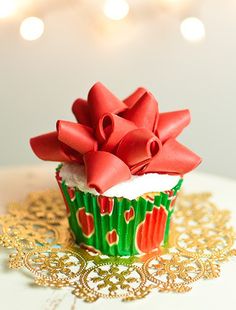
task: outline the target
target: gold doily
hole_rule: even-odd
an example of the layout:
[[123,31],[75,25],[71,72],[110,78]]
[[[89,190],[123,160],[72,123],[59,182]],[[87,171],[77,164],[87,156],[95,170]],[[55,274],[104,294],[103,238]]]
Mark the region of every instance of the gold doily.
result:
[[8,208],[8,214],[0,217],[0,245],[13,250],[9,257],[9,268],[27,268],[34,277],[35,283],[41,286],[59,287],[71,287],[74,295],[88,302],[93,302],[100,298],[120,298],[125,301],[133,300],[142,298],[154,290],[162,292],[186,292],[190,290],[192,283],[202,279],[212,279],[220,276],[220,264],[236,254],[236,249],[233,248],[235,239],[235,232],[229,224],[230,215],[228,211],[220,210],[210,200],[210,194],[206,193],[187,195],[180,195],[177,203],[173,226],[171,230],[171,235],[169,247],[147,255],[132,257],[112,257],[91,253],[77,247],[70,233],[63,201],[58,191],[46,191],[48,192],[31,193],[23,203],[10,204]]

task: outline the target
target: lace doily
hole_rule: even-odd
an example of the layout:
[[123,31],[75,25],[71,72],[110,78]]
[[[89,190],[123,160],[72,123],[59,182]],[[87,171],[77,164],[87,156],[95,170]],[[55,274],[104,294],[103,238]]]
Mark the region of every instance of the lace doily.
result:
[[171,235],[169,247],[143,256],[123,257],[110,257],[93,253],[77,247],[70,232],[66,216],[64,203],[59,192],[50,190],[48,191],[31,193],[22,203],[13,203],[9,205],[7,214],[0,217],[0,243],[3,247],[12,249],[9,259],[9,268],[26,268],[31,272],[37,285],[61,288],[70,287],[74,295],[88,302],[93,302],[100,298],[119,298],[125,301],[129,301],[142,298],[154,290],[161,292],[174,292],[181,293],[190,291],[193,283],[202,279],[213,279],[220,276],[221,264],[236,254],[236,249],[234,249],[235,233],[233,229],[229,224],[230,215],[228,211],[218,209],[210,200],[210,194],[205,193],[186,195],[180,194],[177,203]]

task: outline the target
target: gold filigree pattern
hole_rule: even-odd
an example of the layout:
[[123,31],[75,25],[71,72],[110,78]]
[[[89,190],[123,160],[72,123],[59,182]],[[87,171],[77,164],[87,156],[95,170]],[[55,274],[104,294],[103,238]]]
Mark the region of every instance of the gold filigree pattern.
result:
[[53,286],[60,287],[69,285],[70,281],[78,277],[78,276],[84,268],[86,263],[83,257],[74,251],[69,249],[41,248],[37,248],[25,254],[24,262],[26,268],[36,275],[36,283],[41,285],[48,286]]
[[66,210],[59,191],[52,190],[43,192],[31,193],[23,203],[13,203],[8,206],[8,214],[0,218],[0,245],[6,248],[13,249],[9,256],[9,267],[17,269],[22,268],[28,269],[35,276],[35,283],[41,286],[47,286],[60,288],[69,286],[75,296],[87,302],[93,302],[101,298],[119,298],[125,301],[129,301],[142,298],[149,294],[154,289],[160,292],[174,292],[181,293],[190,291],[193,283],[201,279],[212,279],[220,277],[221,263],[236,255],[236,251],[233,247],[235,242],[235,232],[229,224],[230,215],[227,210],[220,210],[211,200],[211,195],[207,193],[185,195],[181,193],[177,203],[173,226],[168,247],[143,256],[123,257],[110,257],[90,252],[80,248],[76,245],[70,232],[66,216]]
[[18,217],[31,220],[32,221],[36,221],[38,220],[57,225],[62,222],[67,221],[67,216],[63,201],[57,190],[49,190],[45,191],[43,196],[41,192],[34,192],[30,193],[24,202],[20,204],[18,203],[13,203],[8,206],[8,211],[10,215]]
[[51,227],[47,223],[36,221],[33,222],[28,220],[24,220],[16,218],[11,218],[3,227],[3,235],[7,235],[11,238],[16,240],[17,239],[20,244],[21,242],[22,247],[28,247],[33,248],[38,245],[42,245],[53,244],[58,241],[59,237],[59,233],[56,227]]
[[97,300],[99,298],[122,298],[124,299],[128,296],[133,297],[144,291],[143,289],[146,281],[145,276],[141,269],[139,267],[132,265],[123,265],[115,263],[112,264],[108,263],[104,263],[90,268],[84,272],[83,276],[79,280],[79,282],[75,284],[75,288],[73,292],[76,296],[84,299],[84,300],[89,302]]
[[234,234],[232,228],[226,228],[223,230],[216,228],[204,228],[200,229],[194,229],[181,233],[176,236],[175,242],[177,249],[188,256],[199,257],[207,257],[211,258],[213,256],[222,254],[230,250],[234,243]]
[[200,260],[193,258],[182,256],[178,253],[174,253],[153,257],[152,257],[145,262],[143,266],[143,269],[148,279],[152,282],[156,283],[159,291],[173,291],[177,292],[181,290],[182,291],[186,291],[190,290],[189,284],[198,280],[204,275],[204,263]]

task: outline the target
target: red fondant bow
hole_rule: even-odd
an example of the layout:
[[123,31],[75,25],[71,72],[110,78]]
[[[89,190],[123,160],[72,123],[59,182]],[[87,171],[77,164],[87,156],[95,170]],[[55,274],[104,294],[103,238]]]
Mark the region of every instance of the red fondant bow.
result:
[[74,102],[72,110],[78,122],[58,121],[56,131],[33,138],[30,141],[34,153],[43,160],[67,162],[76,162],[85,165],[88,185],[101,193],[113,186],[130,178],[131,174],[160,173],[178,174],[182,175],[194,169],[201,162],[201,158],[175,140],[175,139],[190,122],[190,114],[188,110],[184,110],[165,113],[159,113],[157,102],[151,93],[143,88],[139,88],[123,101],[114,96],[102,83],[96,83],[89,92],[87,101],[79,99]]

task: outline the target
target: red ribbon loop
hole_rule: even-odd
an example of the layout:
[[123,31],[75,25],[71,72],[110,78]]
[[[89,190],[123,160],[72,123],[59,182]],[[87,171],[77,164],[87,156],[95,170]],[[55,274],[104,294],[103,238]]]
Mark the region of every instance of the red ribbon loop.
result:
[[141,87],[138,88],[129,96],[125,99],[124,98],[124,103],[130,108],[132,108],[143,95],[147,92],[148,92],[145,88]]
[[176,111],[164,113],[160,113],[159,118],[157,131],[156,133],[157,135],[163,143],[169,139],[170,138],[176,138],[182,131],[186,126],[188,126],[191,120],[190,114],[189,110],[184,110]]
[[121,141],[117,148],[116,155],[121,159],[131,168],[136,165],[145,161],[149,160],[157,154],[161,150],[162,146],[160,141],[152,132],[147,129],[143,128],[138,128],[128,133]]
[[84,125],[91,127],[91,122],[90,117],[88,104],[86,100],[78,98],[73,104],[72,107],[72,111],[76,118],[78,122]]
[[103,115],[100,119],[98,123],[97,132],[96,130],[97,137],[99,141],[102,141],[102,145],[101,149],[105,151],[113,151],[123,137],[129,132],[137,128],[134,123],[127,120],[114,114],[110,113]]
[[122,115],[124,118],[129,120],[133,122],[137,127],[141,128],[145,128],[150,130],[153,131],[155,123],[158,118],[158,104],[157,102],[151,93],[147,92],[137,101],[137,103],[130,109],[125,111]]
[[201,158],[190,150],[178,142],[174,139],[170,139],[162,146],[162,152],[158,153],[155,157],[154,156],[142,173],[158,172],[161,173],[178,174],[182,175],[192,170],[198,166],[201,162]]
[[44,134],[30,139],[30,144],[33,151],[40,159],[49,161],[68,162],[76,162],[81,163],[82,161],[82,157],[81,155],[58,140],[58,133],[56,132],[49,132],[51,133]]
[[88,96],[88,102],[90,114],[93,123],[93,127],[97,127],[96,126],[100,118],[101,117],[105,114],[110,112],[116,114],[117,114],[127,109],[126,105],[109,91],[104,85],[98,82],[90,89]]
[[124,162],[114,155],[110,153],[102,151],[98,151],[96,152],[90,152],[84,155],[84,159],[85,167],[87,178],[87,183],[89,187],[93,188],[100,193],[104,192],[114,185],[127,180],[130,179],[131,175],[130,171],[128,167]]
[[97,141],[94,139],[93,134],[93,130],[89,127],[79,124],[74,123],[67,121],[57,121],[58,140],[75,150],[81,154],[84,154],[88,152],[93,150],[97,150]]

